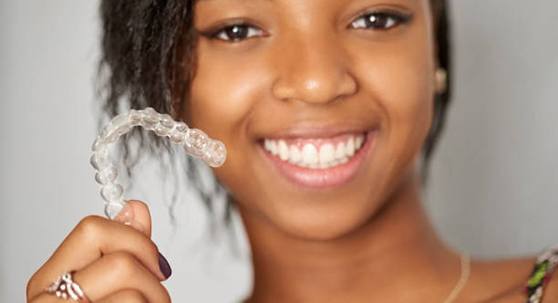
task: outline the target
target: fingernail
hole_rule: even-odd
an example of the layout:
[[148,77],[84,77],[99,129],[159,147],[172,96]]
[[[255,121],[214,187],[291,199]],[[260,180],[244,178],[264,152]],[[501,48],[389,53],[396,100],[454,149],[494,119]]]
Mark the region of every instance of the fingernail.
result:
[[114,219],[116,221],[122,223],[126,225],[131,225],[134,219],[134,217],[133,208],[129,206],[131,205],[125,204],[123,208]]
[[159,266],[161,271],[166,279],[167,279],[171,276],[172,272],[170,265],[164,256],[159,252],[158,254],[159,256]]

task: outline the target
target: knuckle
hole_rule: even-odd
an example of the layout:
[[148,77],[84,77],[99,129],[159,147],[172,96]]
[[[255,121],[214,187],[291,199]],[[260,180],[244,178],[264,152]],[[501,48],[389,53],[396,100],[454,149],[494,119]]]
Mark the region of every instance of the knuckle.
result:
[[76,231],[82,236],[89,240],[92,240],[97,238],[100,233],[101,235],[103,224],[106,224],[106,219],[102,217],[95,215],[90,215],[85,217],[80,221],[76,227]]
[[108,262],[108,267],[120,276],[127,277],[134,274],[137,270],[138,262],[134,256],[126,252],[121,251],[119,252],[115,252],[110,254],[103,257],[105,262]]

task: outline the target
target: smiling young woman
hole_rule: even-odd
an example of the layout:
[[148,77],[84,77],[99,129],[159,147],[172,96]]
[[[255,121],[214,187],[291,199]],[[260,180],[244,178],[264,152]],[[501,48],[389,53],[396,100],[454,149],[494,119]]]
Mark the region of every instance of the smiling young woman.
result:
[[[225,143],[229,157],[223,166],[214,170],[218,189],[227,193],[231,209],[239,211],[250,241],[254,276],[253,290],[248,302],[526,302],[525,286],[535,263],[535,258],[494,261],[472,260],[442,243],[431,226],[421,203],[421,187],[427,176],[428,161],[442,128],[450,93],[447,7],[442,0],[210,0],[188,1],[109,1],[102,1],[104,66],[110,71],[105,109],[112,116],[123,106],[140,109],[149,106],[183,120]],[[79,284],[89,299],[96,302],[167,302],[171,299],[159,281],[170,276],[170,267],[149,239],[151,223],[146,205],[132,201],[119,218],[121,224],[93,216],[83,220],[44,266],[33,276],[28,287],[28,299],[33,302],[53,302],[53,296],[41,290],[65,270],[75,270],[72,281]],[[530,282],[532,292],[552,270],[554,258],[540,266]],[[139,133],[143,148],[158,149],[167,145]],[[545,295],[546,303],[558,296],[551,285]],[[190,176],[195,176],[196,164],[190,161]],[[212,193],[201,194],[211,204]],[[84,238],[95,240],[81,246]],[[109,238],[121,237],[116,243]]]

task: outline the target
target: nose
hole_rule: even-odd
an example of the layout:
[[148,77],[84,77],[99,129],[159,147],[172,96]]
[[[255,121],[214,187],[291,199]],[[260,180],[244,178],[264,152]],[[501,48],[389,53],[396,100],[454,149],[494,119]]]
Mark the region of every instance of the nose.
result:
[[290,39],[280,46],[275,59],[278,72],[273,84],[272,91],[275,98],[286,101],[295,100],[312,104],[327,104],[346,97],[356,93],[358,86],[355,77],[351,74],[347,62],[347,57],[341,45],[333,39],[311,39],[307,36],[297,39]]

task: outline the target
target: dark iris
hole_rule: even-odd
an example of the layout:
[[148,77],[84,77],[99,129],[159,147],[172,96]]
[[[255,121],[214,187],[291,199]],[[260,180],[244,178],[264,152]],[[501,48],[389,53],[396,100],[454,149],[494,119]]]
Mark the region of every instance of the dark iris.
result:
[[248,26],[244,25],[233,25],[224,29],[224,32],[229,39],[232,40],[238,40],[245,39],[247,36],[249,30]]
[[372,13],[368,15],[367,15],[365,19],[366,27],[369,28],[387,28],[389,24],[390,20],[390,18],[396,18],[394,17],[384,13]]

